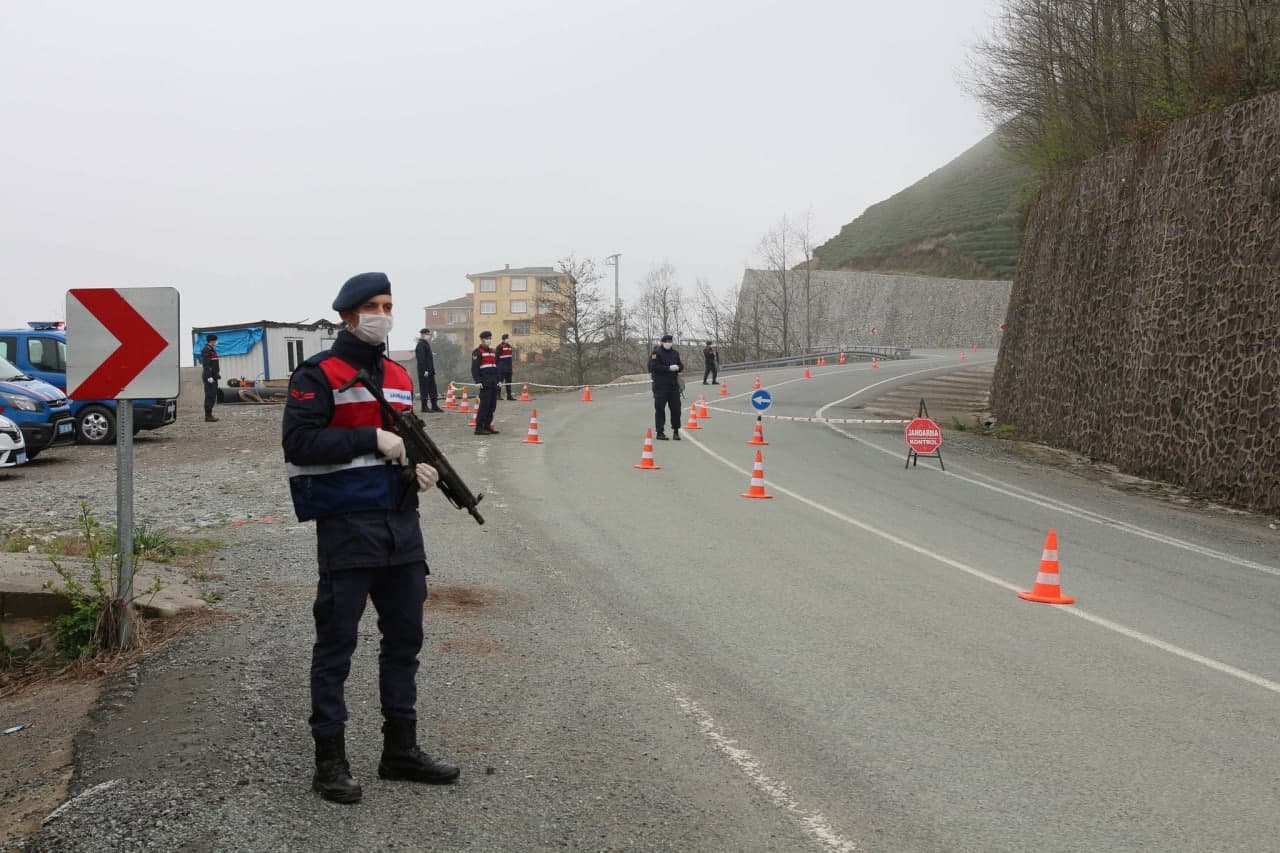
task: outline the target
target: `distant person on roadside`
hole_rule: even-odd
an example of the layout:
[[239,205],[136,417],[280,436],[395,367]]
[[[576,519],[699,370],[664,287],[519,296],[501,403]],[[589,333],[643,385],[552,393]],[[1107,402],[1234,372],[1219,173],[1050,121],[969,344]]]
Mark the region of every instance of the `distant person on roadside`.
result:
[[499,434],[499,431],[492,426],[492,422],[499,394],[499,375],[497,353],[490,345],[492,333],[487,330],[481,332],[479,346],[473,351],[471,370],[473,380],[480,386],[478,407],[474,434],[479,435]]
[[438,405],[438,391],[435,379],[434,360],[432,349],[430,343],[432,334],[429,328],[424,327],[420,330],[419,339],[415,349],[415,356],[419,377],[421,411],[439,413],[444,411]]
[[514,348],[509,342],[509,335],[505,333],[501,337],[501,341],[495,349],[498,362],[498,372],[500,384],[506,384],[506,400],[515,400],[512,391]]
[[345,748],[345,728],[348,717],[344,688],[367,599],[374,603],[381,640],[378,659],[383,741],[378,777],[433,784],[452,784],[459,776],[459,768],[434,760],[418,747],[416,727],[416,681],[423,638],[423,609],[427,594],[427,567],[418,507],[418,495],[438,482],[437,469],[421,462],[404,478],[407,456],[403,438],[388,428],[379,405],[362,386],[340,390],[362,368],[397,410],[413,411],[413,383],[408,371],[384,355],[392,323],[391,285],[384,273],[362,273],[345,282],[333,304],[344,325],[330,349],[310,357],[292,373],[283,419],[283,449],[295,512],[300,521],[315,519],[319,576],[313,610],[316,633],[310,669],[311,712],[309,722],[315,745],[315,771],[311,786],[325,799],[340,803],[359,803],[363,790],[352,777]]
[[704,373],[703,384],[707,384],[707,376],[710,375],[712,380],[710,384],[718,384],[718,354],[713,345],[713,341],[707,341],[706,346],[703,351],[704,359]]
[[679,352],[673,348],[673,335],[667,334],[662,336],[660,344],[654,348],[650,355],[648,368],[651,375],[655,412],[656,440],[668,440],[665,431],[665,409],[669,407],[674,440],[680,440],[679,434],[681,411],[681,392],[679,374],[683,367]]
[[202,382],[204,389],[204,409],[206,422],[216,422],[220,420],[213,415],[213,410],[218,394],[218,382],[220,378],[219,356],[217,352],[217,346],[218,338],[216,334],[207,334],[206,341],[200,355],[200,360],[202,368]]

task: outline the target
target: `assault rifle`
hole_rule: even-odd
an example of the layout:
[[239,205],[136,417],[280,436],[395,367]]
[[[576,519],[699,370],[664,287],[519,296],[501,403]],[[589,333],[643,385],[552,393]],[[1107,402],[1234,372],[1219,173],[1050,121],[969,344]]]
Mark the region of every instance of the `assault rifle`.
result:
[[419,463],[427,463],[436,469],[439,475],[437,489],[457,508],[467,510],[477,523],[483,525],[485,521],[476,508],[484,494],[474,495],[458,475],[442,452],[426,432],[424,422],[409,410],[397,410],[387,401],[382,391],[365,370],[361,370],[338,390],[345,391],[358,384],[362,384],[378,402],[385,416],[391,423],[404,442],[409,463],[404,472],[405,487],[417,490],[417,482],[414,467]]

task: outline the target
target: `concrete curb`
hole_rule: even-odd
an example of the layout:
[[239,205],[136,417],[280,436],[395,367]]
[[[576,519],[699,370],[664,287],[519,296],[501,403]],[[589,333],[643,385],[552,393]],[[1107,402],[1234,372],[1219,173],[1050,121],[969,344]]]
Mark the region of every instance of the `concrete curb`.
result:
[[[64,585],[48,555],[32,553],[0,553],[0,616],[44,619],[70,611],[69,602],[59,592],[45,588],[46,581],[52,581],[58,589]],[[136,599],[133,606],[145,614],[168,618],[183,612],[208,608],[201,592],[178,570],[163,564],[141,562],[136,568],[133,586]],[[87,579],[91,569],[90,560],[78,557],[59,557],[57,563],[79,581]],[[154,596],[141,591],[149,589],[158,577],[162,587]]]

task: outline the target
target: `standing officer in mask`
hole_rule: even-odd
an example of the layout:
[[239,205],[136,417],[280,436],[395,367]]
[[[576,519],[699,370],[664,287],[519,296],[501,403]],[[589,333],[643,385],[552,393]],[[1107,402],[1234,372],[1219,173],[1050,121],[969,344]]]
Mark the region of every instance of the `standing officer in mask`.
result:
[[202,381],[204,388],[204,409],[206,422],[216,422],[220,420],[213,415],[213,409],[217,399],[217,384],[220,378],[219,356],[217,352],[217,346],[218,338],[216,334],[207,334],[206,343],[200,354],[200,361],[202,368]]
[[499,434],[499,430],[491,426],[499,394],[499,372],[497,354],[489,345],[493,335],[489,330],[481,331],[479,346],[473,351],[471,371],[473,380],[480,385],[479,403],[474,434],[479,435]]
[[656,440],[668,440],[664,431],[665,421],[664,407],[669,407],[674,440],[680,440],[679,434],[681,411],[681,399],[678,373],[684,368],[679,353],[673,347],[673,335],[667,334],[662,336],[660,346],[654,348],[650,356],[648,368],[651,375],[655,409]]
[[[501,337],[501,341],[495,349],[498,361],[498,371],[500,385],[505,385],[506,399],[512,401],[516,399],[512,393],[513,368],[514,360],[514,347],[508,342],[509,335],[505,332]],[[499,388],[499,398],[501,395],[501,388]]]
[[283,419],[283,446],[293,503],[299,520],[315,519],[319,576],[313,611],[316,633],[311,666],[311,731],[316,745],[313,789],[328,801],[358,803],[363,792],[351,774],[345,748],[346,705],[343,692],[367,599],[372,599],[382,637],[379,658],[379,685],[384,738],[378,776],[432,784],[449,784],[459,777],[459,768],[432,759],[419,748],[416,735],[416,684],[428,571],[418,510],[418,492],[429,490],[439,477],[432,465],[416,464],[411,486],[400,476],[407,461],[404,440],[388,427],[379,405],[362,385],[340,390],[359,370],[365,370],[395,408],[412,411],[414,383],[406,370],[383,354],[392,323],[391,283],[384,273],[364,273],[347,280],[332,305],[345,324],[330,349],[305,360],[292,374]]
[[431,336],[431,329],[423,327],[420,331],[420,337],[415,349],[416,364],[419,376],[420,396],[420,404],[422,412],[444,412],[438,405],[438,391],[435,379],[433,351],[430,344]]

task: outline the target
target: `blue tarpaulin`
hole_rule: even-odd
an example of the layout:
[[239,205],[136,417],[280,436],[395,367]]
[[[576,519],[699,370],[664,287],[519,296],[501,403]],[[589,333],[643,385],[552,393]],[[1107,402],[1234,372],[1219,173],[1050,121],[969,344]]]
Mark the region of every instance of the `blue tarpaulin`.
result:
[[215,334],[218,338],[218,352],[220,356],[243,355],[249,353],[252,349],[264,337],[264,327],[244,327],[226,330],[209,330],[193,335],[193,364],[200,365],[200,353],[204,346],[206,335]]

